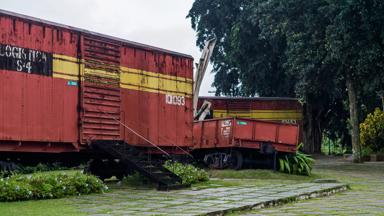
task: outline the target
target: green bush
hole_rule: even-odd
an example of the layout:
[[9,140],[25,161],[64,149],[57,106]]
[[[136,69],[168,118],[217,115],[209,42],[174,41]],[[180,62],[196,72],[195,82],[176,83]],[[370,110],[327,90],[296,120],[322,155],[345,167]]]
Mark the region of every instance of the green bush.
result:
[[361,144],[364,148],[369,149],[374,152],[379,152],[384,151],[384,112],[382,111],[378,108],[376,108],[374,112],[367,115],[366,119],[360,125],[360,138]]
[[36,199],[42,199],[59,198],[67,196],[104,192],[109,188],[100,180],[94,176],[84,174],[77,172],[70,175],[63,173],[56,174],[52,173],[39,173],[31,175],[15,175],[5,178],[0,178],[0,201],[14,201]]
[[[310,176],[311,174],[313,163],[314,163],[314,159],[309,155],[307,155],[299,151],[296,152],[298,153],[291,155],[285,155],[285,157],[279,159],[279,168],[280,172],[289,173],[287,174],[303,175]],[[298,148],[299,150],[302,145],[301,143]]]
[[165,161],[164,167],[168,169],[177,175],[181,178],[182,178],[184,184],[190,184],[207,181],[209,180],[209,176],[207,172],[205,170],[197,168],[192,165],[186,164],[187,165],[177,162],[169,161]]
[[5,177],[10,176],[14,174],[29,174],[38,172],[42,172],[60,170],[66,170],[71,168],[62,165],[62,164],[55,162],[57,163],[38,163],[37,165],[33,166],[25,166],[21,164],[9,163],[7,163],[7,168],[1,167],[4,168],[0,170],[0,177]]

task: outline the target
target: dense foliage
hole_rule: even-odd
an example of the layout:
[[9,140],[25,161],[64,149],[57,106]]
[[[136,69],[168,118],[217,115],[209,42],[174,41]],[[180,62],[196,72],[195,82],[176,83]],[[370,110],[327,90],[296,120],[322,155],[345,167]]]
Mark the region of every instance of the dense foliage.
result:
[[197,45],[202,48],[205,40],[215,36],[219,39],[211,60],[214,66],[215,80],[213,84],[217,90],[216,94],[254,96],[298,96],[304,103],[304,126],[306,130],[304,136],[304,149],[308,152],[320,152],[322,134],[349,144],[351,132],[355,154],[358,149],[358,121],[380,103],[377,93],[384,87],[384,76],[381,75],[384,67],[384,2],[379,0],[357,0],[353,1],[325,0],[308,1],[304,0],[196,0],[188,15],[198,36]]
[[207,172],[203,169],[197,168],[192,165],[188,164],[184,164],[177,162],[170,161],[166,161],[164,165],[164,167],[165,167],[177,175],[181,178],[182,178],[184,184],[190,184],[207,181],[209,180],[209,176]]
[[369,149],[373,152],[379,152],[383,151],[384,153],[384,112],[377,108],[373,113],[367,115],[366,119],[360,125],[361,134],[360,135],[361,142],[363,147]]
[[35,166],[26,166],[19,164],[9,163],[5,163],[7,164],[0,164],[2,168],[0,171],[0,177],[6,177],[15,174],[29,174],[37,172],[42,172],[58,170],[67,170],[71,168],[61,165],[63,164],[57,163],[49,163],[51,164],[45,163],[39,163]]
[[59,198],[67,196],[104,192],[109,188],[100,180],[93,176],[83,174],[79,172],[73,174],[57,173],[38,173],[30,175],[15,175],[4,178],[0,178],[0,201],[13,201],[37,199],[44,199]]
[[296,154],[288,155],[283,156],[285,157],[279,158],[279,168],[280,172],[289,173],[287,174],[303,175],[310,176],[311,174],[312,168],[314,161],[314,159],[310,156],[298,151]]

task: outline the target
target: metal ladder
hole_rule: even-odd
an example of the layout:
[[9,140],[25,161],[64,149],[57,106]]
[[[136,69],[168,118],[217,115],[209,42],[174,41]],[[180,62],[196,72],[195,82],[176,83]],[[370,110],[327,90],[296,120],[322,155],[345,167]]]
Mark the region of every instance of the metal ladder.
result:
[[192,186],[189,184],[183,184],[181,178],[169,170],[165,168],[162,164],[155,161],[148,160],[148,158],[142,155],[143,152],[137,148],[126,143],[117,141],[112,141],[101,140],[92,142],[92,147],[96,149],[100,150],[108,154],[114,158],[120,159],[120,162],[126,166],[132,168],[153,182],[158,183],[158,190],[166,191],[174,189],[186,188]]

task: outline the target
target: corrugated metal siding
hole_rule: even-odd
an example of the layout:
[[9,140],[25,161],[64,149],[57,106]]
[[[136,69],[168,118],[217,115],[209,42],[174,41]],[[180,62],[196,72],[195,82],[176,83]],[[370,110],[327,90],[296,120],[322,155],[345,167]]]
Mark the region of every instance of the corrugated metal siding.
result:
[[297,125],[292,125],[267,121],[263,121],[250,119],[236,118],[225,118],[223,119],[213,119],[199,122],[195,122],[194,129],[194,147],[197,149],[204,149],[240,147],[254,149],[260,149],[260,146],[265,143],[271,144],[278,152],[295,152],[297,143],[298,143],[299,129]]
[[[17,72],[14,66],[0,69],[0,150],[25,151],[39,151],[43,148],[36,148],[36,142],[48,147],[53,143],[57,143],[57,151],[66,151],[64,143],[68,144],[68,151],[73,151],[73,147],[80,143],[84,144],[94,139],[117,139],[124,140],[133,145],[149,145],[115,121],[120,120],[134,130],[160,146],[192,146],[192,87],[193,59],[189,56],[148,46],[140,45],[131,42],[84,31],[26,17],[3,13],[0,9],[0,45],[11,45],[46,53],[50,58],[50,62],[44,62],[43,66],[53,69],[46,74],[44,69],[38,69],[35,74],[29,74],[25,71]],[[22,143],[23,148],[11,148],[8,141],[15,141],[16,146]],[[46,151],[53,151],[50,146]],[[23,147],[29,143],[29,148]],[[36,141],[32,146],[32,141]]]
[[84,66],[82,88],[82,93],[81,134],[82,142],[85,142],[93,140],[120,140],[120,123],[119,125],[121,109],[120,108],[121,104],[120,95],[120,46],[106,40],[86,36],[83,40],[83,60]]

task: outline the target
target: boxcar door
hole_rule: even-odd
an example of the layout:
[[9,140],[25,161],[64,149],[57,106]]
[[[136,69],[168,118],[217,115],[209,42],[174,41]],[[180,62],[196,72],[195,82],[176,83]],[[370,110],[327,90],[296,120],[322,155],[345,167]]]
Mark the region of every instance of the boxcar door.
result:
[[82,44],[83,74],[81,97],[81,117],[80,119],[82,143],[87,143],[93,140],[116,140],[120,139],[120,123],[117,121],[120,120],[120,45],[108,40],[92,36],[84,36],[82,40]]

